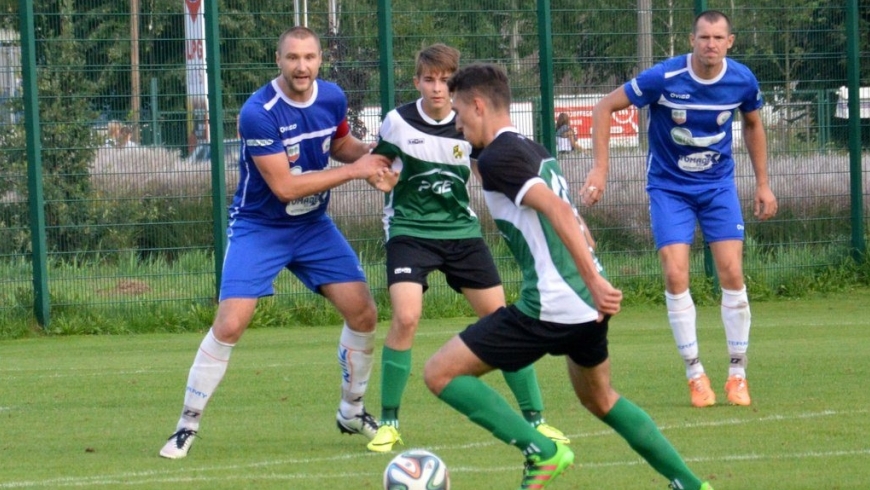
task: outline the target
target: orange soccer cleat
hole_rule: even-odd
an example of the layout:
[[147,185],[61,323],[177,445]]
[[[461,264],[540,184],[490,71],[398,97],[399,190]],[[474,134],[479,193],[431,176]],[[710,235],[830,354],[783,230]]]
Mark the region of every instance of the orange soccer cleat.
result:
[[725,390],[728,401],[733,405],[748,406],[751,404],[747,380],[741,376],[733,375],[728,377],[728,379],[725,385]]
[[709,379],[706,374],[702,374],[693,378],[688,381],[691,397],[691,402],[694,407],[701,408],[711,406],[715,404],[715,394],[711,387]]

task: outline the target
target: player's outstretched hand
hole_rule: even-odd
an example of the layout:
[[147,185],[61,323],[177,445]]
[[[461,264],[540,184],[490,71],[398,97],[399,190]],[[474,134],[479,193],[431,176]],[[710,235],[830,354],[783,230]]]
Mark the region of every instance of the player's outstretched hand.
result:
[[399,173],[394,171],[390,168],[386,168],[374,175],[366,179],[369,184],[376,189],[386,193],[391,191],[397,183],[399,177]]
[[371,178],[375,178],[385,170],[389,170],[391,162],[387,157],[378,154],[368,153],[358,159],[351,164],[354,169],[354,177],[358,179],[368,180]]

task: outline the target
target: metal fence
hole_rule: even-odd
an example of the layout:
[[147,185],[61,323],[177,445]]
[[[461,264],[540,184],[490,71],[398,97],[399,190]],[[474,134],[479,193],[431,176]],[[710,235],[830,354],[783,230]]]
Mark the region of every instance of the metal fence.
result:
[[[750,214],[754,180],[747,156],[737,140],[738,184],[747,212],[747,252],[766,259],[748,263],[746,272],[774,285],[782,273],[805,273],[835,265],[864,252],[865,194],[870,178],[870,157],[860,149],[870,143],[870,95],[862,100],[858,88],[870,85],[870,68],[859,64],[870,56],[870,2],[746,1],[675,2],[653,8],[649,0],[572,2],[552,0],[468,1],[251,1],[131,0],[23,1],[0,15],[0,317],[44,324],[69,312],[109,310],[145,314],[160,305],[208,304],[214,300],[224,242],[225,209],[236,182],[236,113],[248,95],[275,75],[275,39],[284,28],[304,23],[322,34],[325,60],[320,75],[346,88],[353,131],[362,139],[375,140],[381,115],[396,105],[417,98],[412,82],[415,51],[436,41],[460,48],[463,62],[488,61],[502,63],[511,75],[516,126],[554,150],[554,118],[568,112],[583,149],[559,157],[571,187],[578,189],[591,165],[589,124],[591,107],[597,99],[657,60],[689,51],[688,36],[695,13],[708,7],[730,14],[738,37],[730,56],[752,67],[764,89],[772,184],[782,212],[773,222],[757,223]],[[646,209],[643,112],[632,110],[620,116],[607,200],[583,212],[599,236],[603,260],[620,255],[622,267],[609,273],[615,281],[641,275],[658,276]],[[384,289],[380,195],[364,185],[346,185],[334,191],[330,212],[361,255],[374,289]],[[475,188],[476,204],[509,288],[517,282]],[[291,277],[278,288],[279,296],[307,295]]]

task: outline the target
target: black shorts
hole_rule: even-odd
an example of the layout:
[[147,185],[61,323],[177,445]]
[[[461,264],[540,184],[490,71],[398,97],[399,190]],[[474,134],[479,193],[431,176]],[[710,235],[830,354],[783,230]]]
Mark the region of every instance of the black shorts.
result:
[[445,274],[447,284],[458,293],[462,288],[477,289],[486,289],[500,285],[501,281],[491,253],[482,238],[456,239],[428,239],[406,236],[398,236],[390,239],[386,245],[387,284],[390,286],[399,282],[411,282],[421,284],[425,292],[428,288],[427,277],[433,270],[439,270]]
[[534,363],[546,354],[558,356],[566,355],[582,367],[593,367],[608,359],[608,316],[601,322],[593,321],[580,324],[562,324],[537,320],[524,314],[512,304],[500,309],[472,324],[458,335],[475,355],[492,367],[511,372],[516,371]]

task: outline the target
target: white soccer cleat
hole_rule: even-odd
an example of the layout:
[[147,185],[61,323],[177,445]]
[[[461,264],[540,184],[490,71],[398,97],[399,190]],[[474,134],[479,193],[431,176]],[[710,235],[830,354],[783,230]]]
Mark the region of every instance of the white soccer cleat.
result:
[[348,419],[344,417],[339,409],[336,416],[337,427],[342,433],[351,434],[359,434],[363,435],[370,440],[374,439],[377,434],[378,428],[378,423],[374,417],[364,410],[359,414]]
[[184,428],[178,430],[170,436],[167,442],[160,451],[160,456],[169,459],[180,459],[186,457],[192,445],[198,431]]

